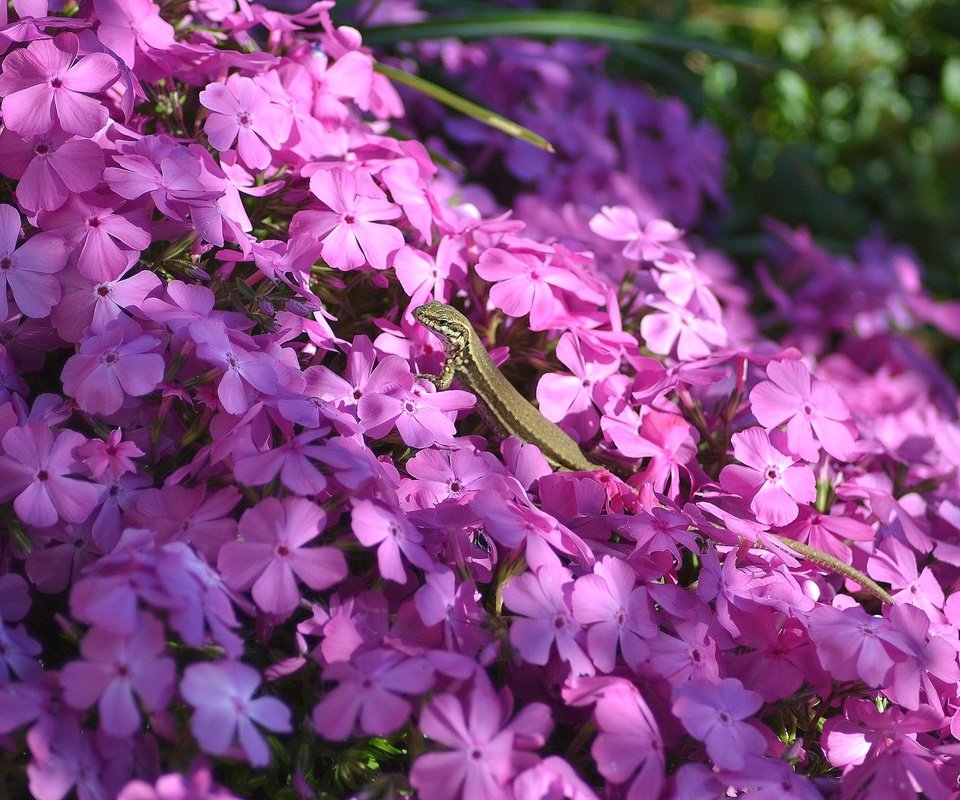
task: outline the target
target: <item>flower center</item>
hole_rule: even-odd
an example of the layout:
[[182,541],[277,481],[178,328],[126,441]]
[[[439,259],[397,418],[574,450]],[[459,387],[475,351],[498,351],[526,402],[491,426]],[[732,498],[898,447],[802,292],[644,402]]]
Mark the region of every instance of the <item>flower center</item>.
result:
[[8,256],[0,257],[0,270],[9,270],[12,266],[12,259]]
[[61,88],[63,84],[61,78],[55,77],[50,80],[50,84],[52,88],[57,89]]

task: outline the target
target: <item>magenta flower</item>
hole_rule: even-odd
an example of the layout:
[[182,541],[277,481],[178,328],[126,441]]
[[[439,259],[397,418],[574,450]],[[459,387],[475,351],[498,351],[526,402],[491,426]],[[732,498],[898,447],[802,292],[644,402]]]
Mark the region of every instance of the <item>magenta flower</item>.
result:
[[79,352],[68,360],[62,371],[63,392],[76,399],[79,406],[88,413],[112,414],[120,409],[126,397],[139,397],[154,391],[163,378],[165,367],[164,357],[154,352],[160,344],[154,336],[143,333],[139,325],[126,317],[119,317],[107,325],[104,333],[89,336],[82,340]]
[[388,264],[388,257],[404,245],[403,235],[398,228],[384,222],[401,217],[401,210],[387,199],[383,192],[369,179],[361,183],[352,171],[340,167],[319,170],[310,177],[310,190],[330,211],[306,210],[295,215],[290,226],[290,234],[309,233],[323,240],[323,258],[332,267],[343,270],[353,269],[368,264],[375,269],[385,269]]
[[272,697],[253,698],[253,695],[260,683],[260,675],[254,668],[236,661],[194,664],[186,668],[180,688],[183,697],[195,710],[191,720],[191,730],[204,751],[216,755],[225,755],[236,737],[249,763],[257,768],[269,764],[269,749],[257,725],[278,733],[291,732],[290,711],[280,700]]
[[680,470],[685,468],[696,455],[699,434],[680,414],[657,411],[651,409],[643,416],[639,430],[635,433],[628,431],[624,426],[614,425],[609,426],[610,437],[617,446],[619,452],[630,458],[649,458],[648,462],[633,480],[653,483],[654,491],[665,492],[670,499],[677,498],[680,491]]
[[26,136],[47,133],[57,122],[66,133],[91,137],[105,125],[108,116],[107,109],[98,101],[86,95],[100,93],[113,84],[121,74],[116,61],[107,54],[95,53],[78,58],[79,40],[75,34],[65,31],[54,38],[33,41],[27,47],[14,50],[4,59],[0,83],[0,93],[3,97],[0,107],[5,125],[16,132]]
[[111,736],[129,736],[140,728],[141,718],[133,695],[138,697],[148,711],[158,711],[164,708],[172,695],[175,672],[174,660],[162,655],[166,649],[163,625],[150,615],[142,615],[131,636],[119,636],[95,626],[88,632],[81,643],[82,660],[69,662],[59,674],[64,690],[64,698],[73,708],[86,709],[98,702],[101,729]]
[[854,439],[844,421],[850,417],[848,408],[835,389],[826,382],[813,379],[807,367],[797,360],[770,361],[766,370],[769,380],[759,383],[750,393],[751,409],[760,424],[768,430],[786,423],[787,442],[791,451],[807,461],[816,462],[819,458],[821,447],[840,462],[850,459],[855,451]]
[[120,57],[128,67],[133,68],[137,51],[166,50],[175,43],[175,32],[173,26],[161,17],[158,5],[150,0],[94,0],[94,4],[100,24],[97,30],[98,39]]
[[93,478],[99,478],[105,474],[109,480],[116,480],[123,474],[127,472],[134,472],[137,468],[131,459],[144,455],[143,451],[134,443],[128,440],[123,441],[121,429],[114,429],[108,435],[106,441],[95,439],[89,440],[77,449],[77,454],[90,471]]
[[466,703],[451,694],[442,694],[433,698],[421,714],[420,727],[424,735],[450,749],[445,751],[428,753],[416,759],[410,773],[410,782],[420,795],[438,800],[506,800],[510,795],[507,784],[516,771],[523,749],[533,749],[542,745],[551,727],[548,708],[540,703],[530,703],[508,724],[506,720],[507,712],[486,678],[477,676]]
[[742,770],[747,754],[762,754],[766,748],[766,741],[758,729],[744,721],[758,711],[763,704],[762,695],[744,688],[740,681],[733,678],[726,678],[716,682],[708,679],[696,678],[674,689],[672,710],[690,734],[704,742],[708,754],[716,766],[722,769]]
[[692,260],[692,253],[683,246],[681,238],[684,233],[667,220],[653,219],[642,226],[634,210],[626,206],[605,206],[590,221],[590,227],[593,232],[605,239],[625,242],[622,253],[627,258],[654,263],[665,260],[684,260],[688,262]]
[[16,197],[24,208],[31,211],[52,211],[62,206],[71,194],[87,191],[95,187],[101,179],[105,163],[103,150],[95,141],[79,136],[68,136],[57,130],[23,139],[7,127],[0,134],[0,172],[17,180]]
[[293,120],[289,110],[274,102],[270,94],[252,79],[232,73],[224,83],[210,83],[199,95],[200,102],[211,111],[204,124],[204,130],[211,145],[219,151],[227,150],[236,140],[238,154],[245,164],[252,169],[263,169],[269,166],[273,157],[272,152],[280,149],[289,136]]
[[687,361],[708,356],[714,348],[727,344],[727,329],[720,323],[696,314],[688,308],[665,300],[659,300],[648,303],[653,310],[641,319],[640,330],[643,341],[652,352],[662,355],[670,355],[676,347],[676,356],[681,361]]
[[54,274],[63,269],[67,256],[67,251],[61,238],[49,233],[34,234],[17,249],[17,244],[21,230],[21,219],[19,213],[11,205],[1,204],[0,209],[0,319],[6,320],[9,315],[7,288],[11,291],[19,309],[26,317],[41,318],[46,316],[61,297],[60,285]]
[[799,503],[812,503],[816,498],[816,482],[813,472],[808,466],[797,463],[795,459],[776,446],[769,433],[756,426],[734,434],[731,438],[735,457],[745,466],[729,465],[723,468],[720,477],[721,487],[750,501],[750,507],[759,522],[779,526],[786,525],[796,519],[799,513]]
[[91,334],[105,333],[107,324],[123,314],[124,310],[137,310],[149,295],[161,285],[159,278],[151,271],[138,271],[125,278],[101,282],[95,282],[85,278],[76,271],[68,268],[59,274],[62,290],[61,300],[51,310],[51,320],[58,333],[67,341],[76,343],[80,341],[82,332],[89,327]]
[[27,523],[41,527],[53,526],[59,519],[71,522],[78,522],[86,519],[96,506],[104,487],[74,477],[80,468],[75,450],[87,440],[81,434],[68,430],[59,431],[55,435],[47,425],[41,422],[28,422],[25,426],[10,428],[2,438],[3,453],[0,460],[0,503],[14,498],[14,508],[20,519]]
[[809,635],[815,646],[819,660],[834,680],[861,680],[871,687],[889,686],[889,675],[894,666],[895,662],[885,643],[890,644],[900,659],[911,650],[911,643],[903,633],[894,629],[890,622],[884,619],[869,616],[859,605],[841,609],[819,604],[810,614]]
[[318,505],[302,498],[283,500],[268,498],[243,513],[237,530],[242,540],[223,544],[218,559],[218,567],[228,585],[236,589],[252,588],[253,599],[263,611],[282,617],[288,617],[298,606],[301,596],[296,583],[298,579],[314,590],[326,589],[342,580],[347,574],[346,562],[341,551],[331,547],[303,547],[316,539],[325,526],[326,516]]
[[517,615],[510,627],[510,642],[522,659],[531,664],[546,665],[554,643],[560,659],[568,665],[573,675],[593,675],[596,669],[583,648],[583,627],[575,618],[570,604],[573,581],[571,572],[554,559],[541,566],[536,572],[526,572],[510,580],[503,591],[504,603]]
[[326,479],[312,461],[322,452],[322,444],[313,444],[317,439],[326,438],[327,434],[324,430],[311,430],[286,439],[281,445],[237,458],[234,468],[234,475],[238,481],[249,486],[261,486],[269,482],[279,475],[281,483],[292,492],[301,495],[315,495],[326,487]]
[[399,695],[416,695],[425,693],[433,686],[433,670],[424,658],[409,658],[400,653],[383,649],[377,649],[358,654],[347,661],[336,661],[323,670],[323,681],[339,681],[338,686],[327,694],[314,709],[312,719],[315,730],[327,739],[342,740],[352,735],[359,719],[360,732],[367,735],[387,735],[397,730],[406,722],[411,710],[411,703]]

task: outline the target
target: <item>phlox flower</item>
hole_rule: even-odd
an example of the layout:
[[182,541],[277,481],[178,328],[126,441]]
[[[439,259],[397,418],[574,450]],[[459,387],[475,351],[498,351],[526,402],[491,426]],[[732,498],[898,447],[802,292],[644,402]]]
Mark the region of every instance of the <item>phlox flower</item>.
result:
[[137,51],[166,50],[175,43],[175,34],[173,26],[161,17],[158,5],[150,0],[93,0],[99,23],[96,36],[103,44],[111,49],[131,70],[135,65]]
[[68,662],[59,674],[66,702],[74,708],[85,709],[97,703],[101,730],[113,736],[129,736],[140,728],[141,718],[134,698],[135,694],[149,711],[158,711],[164,708],[172,695],[175,671],[173,659],[162,655],[166,648],[163,625],[152,616],[142,615],[133,632],[128,636],[119,636],[97,627],[90,629],[81,643],[82,660]]
[[[405,443],[412,447],[423,448],[436,444],[452,444],[456,431],[455,424],[448,414],[452,411],[473,407],[476,399],[469,393],[459,390],[451,390],[430,392],[415,385],[414,378],[407,362],[399,356],[389,355],[382,359],[362,388],[355,384],[353,395],[342,398],[349,404],[351,399],[357,400],[357,412],[363,431],[371,437],[380,438],[396,427]],[[327,379],[326,384],[333,391],[349,388],[344,381]],[[361,370],[370,363],[368,357],[358,352],[357,368]]]
[[958,663],[958,651],[960,647],[956,634],[948,635],[941,632],[934,636],[930,631],[930,619],[920,608],[905,603],[892,606],[890,613],[890,622],[908,638],[910,646],[903,660],[898,660],[894,668],[892,687],[886,690],[889,696],[906,709],[915,710],[920,709],[920,693],[922,688],[927,703],[935,707],[941,707],[940,696],[931,678],[935,677],[946,685],[955,685],[960,678],[960,667]]
[[594,405],[595,387],[618,370],[620,362],[618,354],[609,352],[593,345],[590,340],[578,337],[568,332],[561,336],[556,349],[556,357],[571,370],[572,374],[546,373],[540,378],[536,392],[539,409],[544,416],[555,422],[567,421],[567,429],[575,428],[580,440],[587,440],[595,434],[599,425],[599,416]]
[[134,442],[128,440],[124,441],[121,429],[114,429],[108,435],[106,441],[91,439],[77,448],[77,454],[86,465],[95,479],[105,475],[111,480],[115,480],[125,473],[136,471],[136,466],[131,459],[145,455]]
[[327,739],[341,740],[353,735],[358,721],[360,731],[366,735],[387,735],[399,729],[409,717],[412,705],[400,695],[420,695],[428,691],[433,684],[433,670],[424,658],[409,658],[398,652],[382,649],[376,649],[357,654],[347,661],[336,661],[323,670],[323,681],[339,681],[337,687],[327,693],[313,711],[312,719],[315,730]]
[[816,482],[813,472],[808,466],[797,463],[794,457],[780,449],[768,433],[756,426],[734,434],[731,438],[735,456],[744,466],[728,465],[721,471],[720,484],[726,490],[750,500],[750,508],[760,523],[782,526],[794,521],[799,513],[799,503],[812,503],[816,498]]
[[861,680],[871,687],[887,686],[895,662],[890,650],[900,658],[911,650],[911,644],[905,634],[895,629],[888,620],[869,616],[859,605],[841,609],[820,604],[810,614],[808,628],[810,638],[814,643],[819,660],[835,681]]
[[327,434],[324,430],[311,430],[287,438],[278,446],[238,457],[234,466],[234,476],[240,482],[249,486],[261,486],[280,476],[281,483],[292,492],[301,495],[315,495],[326,487],[326,479],[312,461],[320,455],[322,444],[313,444],[317,439],[326,438]]
[[183,697],[195,710],[191,718],[191,730],[204,751],[214,755],[226,755],[236,737],[243,752],[252,766],[263,767],[269,763],[270,755],[266,742],[256,725],[278,733],[291,732],[290,711],[280,700],[272,697],[253,698],[260,681],[260,674],[253,668],[237,661],[222,661],[213,663],[199,663],[187,667],[180,685],[180,691]]
[[502,467],[492,454],[478,452],[466,446],[451,450],[429,449],[421,450],[406,462],[405,469],[408,474],[417,480],[411,485],[420,508],[432,507],[445,500],[471,494],[482,489],[496,489],[503,484]]
[[429,300],[447,301],[450,293],[448,283],[455,268],[458,277],[464,272],[458,244],[452,237],[445,236],[440,239],[435,258],[429,254],[408,246],[401,248],[396,254],[393,260],[393,266],[402,287],[410,298],[409,309],[415,308]]
[[583,627],[575,617],[571,605],[571,596],[574,586],[571,572],[554,560],[546,563],[535,572],[526,572],[511,579],[502,592],[505,605],[518,615],[510,625],[510,642],[521,658],[531,664],[546,665],[554,644],[561,660],[567,664],[574,675],[593,675],[596,669],[583,648]]
[[103,150],[95,141],[79,136],[69,136],[56,130],[24,139],[6,127],[0,134],[0,172],[17,180],[16,197],[24,208],[31,211],[51,211],[61,207],[71,194],[88,191],[100,182],[105,163]]
[[736,770],[742,769],[748,754],[762,754],[766,748],[766,742],[760,731],[744,721],[758,711],[763,703],[761,694],[745,689],[738,679],[727,678],[717,681],[695,678],[674,689],[672,710],[690,734],[704,742],[709,756],[717,767]]
[[137,779],[126,784],[117,796],[116,800],[240,800],[228,790],[219,787],[214,783],[212,773],[208,767],[197,766],[192,768],[188,776],[177,773],[169,773],[159,776],[153,784]]
[[263,169],[269,166],[273,157],[272,152],[280,149],[289,136],[293,119],[289,111],[273,101],[272,96],[253,79],[232,73],[224,83],[213,82],[200,92],[199,99],[202,105],[211,111],[204,124],[204,130],[211,145],[219,151],[227,150],[236,140],[238,154],[245,164],[252,169]]
[[276,393],[279,384],[277,373],[270,357],[256,349],[255,343],[250,337],[235,331],[229,331],[219,317],[194,322],[190,327],[190,335],[197,343],[197,356],[223,370],[217,385],[217,396],[225,411],[230,414],[239,415],[246,412],[254,398],[254,391],[270,394]]
[[68,360],[62,371],[63,392],[76,399],[79,406],[88,413],[111,414],[120,409],[126,397],[139,397],[154,391],[163,378],[165,367],[164,357],[154,351],[161,344],[154,336],[144,333],[138,324],[126,317],[119,317],[106,325],[104,333],[88,336],[81,341],[79,352]]
[[0,458],[0,503],[14,498],[14,510],[23,522],[41,527],[53,526],[59,519],[72,522],[85,520],[98,503],[103,487],[75,477],[81,467],[76,457],[76,449],[87,440],[82,435],[70,430],[53,431],[44,423],[37,421],[7,430],[2,439],[3,454]]
[[554,293],[564,290],[575,294],[585,302],[603,303],[604,298],[591,291],[584,281],[569,268],[552,264],[548,255],[520,250],[513,251],[499,248],[489,248],[482,253],[475,269],[479,276],[495,284],[490,291],[490,301],[510,316],[521,317],[530,314],[529,324],[532,331],[544,330],[554,324],[557,317],[563,315],[563,306]]
[[226,583],[233,588],[242,590],[252,586],[252,596],[258,607],[264,611],[282,617],[288,617],[298,606],[301,596],[296,584],[296,578],[315,590],[326,589],[342,580],[347,574],[346,562],[341,551],[331,547],[303,547],[318,536],[325,526],[326,516],[318,505],[303,498],[292,498],[283,501],[270,497],[244,512],[238,526],[239,541],[225,543],[220,551],[217,565]]
[[82,276],[77,270],[69,268],[58,274],[62,289],[62,298],[51,310],[50,319],[58,334],[66,341],[76,343],[80,341],[82,332],[89,327],[91,334],[101,334],[105,332],[107,324],[121,316],[125,310],[134,311],[139,308],[146,298],[161,286],[161,280],[152,271],[138,271],[115,280],[96,282]]
[[401,210],[387,199],[381,189],[368,180],[361,185],[356,175],[348,169],[338,167],[316,171],[310,178],[310,190],[329,210],[308,209],[297,213],[291,222],[290,236],[308,232],[323,241],[322,257],[332,267],[343,270],[355,269],[367,264],[376,269],[385,269],[388,265],[388,257],[404,245],[403,233],[396,227],[385,222],[401,217]]
[[25,682],[31,682],[39,680],[43,672],[39,658],[43,648],[39,642],[29,636],[24,625],[14,627],[5,625],[0,619],[0,686],[13,681],[14,676]]
[[648,458],[646,465],[631,481],[631,485],[638,485],[642,482],[650,482],[656,492],[665,492],[669,498],[674,499],[680,494],[680,469],[687,471],[687,465],[696,456],[699,433],[679,414],[650,410],[643,417],[638,431],[632,436],[620,426],[611,426],[610,434],[619,452],[630,458]]
[[786,422],[787,442],[791,452],[810,462],[818,461],[821,448],[839,461],[849,460],[855,452],[854,439],[844,422],[850,415],[848,408],[836,390],[824,381],[813,379],[808,368],[799,360],[770,361],[766,369],[768,379],[756,385],[749,395],[752,411],[759,423],[769,430]]
[[512,785],[515,800],[544,800],[548,798],[569,798],[569,800],[600,800],[600,798],[578,774],[568,762],[557,756],[549,756],[539,763],[517,775]]
[[[658,797],[664,781],[665,763],[664,745],[654,714],[636,687],[622,679],[602,679],[606,682],[598,688],[594,716],[599,732],[591,747],[591,753],[601,774],[612,783],[621,784],[632,779],[628,798]],[[589,692],[593,679],[587,679],[584,686]]]
[[86,95],[100,93],[113,84],[121,74],[116,61],[105,53],[94,53],[78,58],[79,40],[75,34],[66,31],[53,38],[33,41],[27,47],[14,50],[4,59],[0,82],[0,95],[4,96],[0,106],[5,126],[25,136],[47,133],[57,122],[65,132],[90,137],[103,127],[108,117],[107,109],[97,100]]
[[621,253],[627,258],[654,263],[667,260],[692,262],[693,254],[681,244],[683,232],[667,220],[653,219],[641,226],[635,210],[625,206],[604,206],[590,221],[589,225],[593,232],[605,239],[626,242]]
[[58,233],[77,248],[77,268],[83,276],[98,283],[107,283],[119,280],[130,265],[131,259],[151,244],[150,222],[143,208],[133,207],[119,209],[115,199],[92,193],[80,196],[73,194],[63,206],[54,212],[40,214],[40,225],[46,231]]
[[421,755],[414,761],[410,774],[410,782],[420,795],[438,800],[506,800],[512,796],[507,784],[518,768],[534,761],[524,752],[541,746],[551,728],[548,708],[540,703],[530,703],[510,722],[506,722],[509,712],[485,677],[477,676],[467,698],[463,700],[452,694],[440,694],[429,702],[420,717],[420,728],[425,736],[445,746],[448,750]]
[[366,547],[377,546],[377,556],[379,571],[383,578],[399,583],[406,583],[407,577],[401,554],[414,565],[429,572],[435,568],[435,564],[422,545],[423,537],[404,515],[367,499],[361,499],[354,502],[351,517],[352,531],[359,542]]
[[636,574],[626,562],[618,558],[606,556],[594,565],[592,574],[582,576],[575,581],[571,601],[574,620],[587,627],[587,651],[599,671],[607,673],[615,669],[618,646],[628,666],[635,669],[649,652],[644,640],[653,636],[658,630],[653,618],[646,590],[636,586]]
[[652,300],[649,304],[652,311],[644,316],[640,325],[640,333],[646,346],[653,352],[660,355],[670,355],[676,346],[676,356],[681,361],[687,361],[708,356],[714,348],[724,346],[727,342],[727,331],[719,322],[697,314],[686,307],[664,300]]
[[8,287],[21,312],[26,316],[36,318],[46,317],[61,297],[60,284],[55,276],[66,264],[67,250],[61,237],[48,233],[34,234],[18,248],[17,244],[21,231],[21,218],[16,209],[3,203],[0,207],[0,320],[5,320],[9,317]]

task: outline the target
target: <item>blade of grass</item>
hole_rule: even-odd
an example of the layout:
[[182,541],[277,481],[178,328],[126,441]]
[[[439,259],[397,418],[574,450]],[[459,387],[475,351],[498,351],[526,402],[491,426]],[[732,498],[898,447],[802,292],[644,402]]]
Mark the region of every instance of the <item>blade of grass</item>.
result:
[[648,22],[587,12],[565,11],[537,11],[531,12],[491,11],[468,16],[401,25],[366,28],[363,34],[365,45],[387,45],[404,42],[448,38],[471,40],[502,36],[533,38],[572,38],[619,42],[684,52],[695,50],[761,71],[772,71],[778,66],[775,62],[740,49],[720,45],[706,40],[675,35],[670,30]]
[[418,76],[390,66],[376,63],[375,70],[392,80],[410,87],[442,103],[491,127],[551,153],[556,151],[549,141],[530,130],[484,107],[479,105]]

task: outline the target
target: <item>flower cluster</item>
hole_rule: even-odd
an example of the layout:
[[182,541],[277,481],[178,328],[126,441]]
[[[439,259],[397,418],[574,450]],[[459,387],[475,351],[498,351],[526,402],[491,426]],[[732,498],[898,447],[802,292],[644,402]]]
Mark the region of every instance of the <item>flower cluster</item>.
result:
[[[804,233],[774,224],[756,295],[725,256],[685,233],[721,194],[723,143],[680,105],[601,78],[568,79],[587,50],[569,45],[444,45],[442,55],[475,86],[497,87],[507,111],[535,127],[554,126],[563,155],[551,161],[512,141],[503,152],[515,175],[533,182],[513,217],[437,163],[421,139],[392,136],[406,109],[355,28],[334,24],[330,1],[290,15],[234,0],[193,0],[176,13],[149,0],[95,0],[60,16],[35,0],[16,0],[3,28],[0,87],[0,561],[0,739],[11,774],[39,800],[116,797],[126,800],[219,800],[291,790],[303,798],[394,790],[441,800],[723,796],[948,798],[960,772],[955,740],[960,723],[960,428],[956,389],[910,336],[922,326],[958,336],[956,308],[928,296],[911,252],[873,237],[851,258],[831,256]],[[535,441],[495,440],[463,387],[438,391],[423,377],[443,367],[443,344],[410,314],[427,300],[452,303],[466,312],[508,378],[603,469],[554,473]],[[490,134],[451,119],[448,153]],[[868,577],[889,587],[892,605],[870,594]]]

